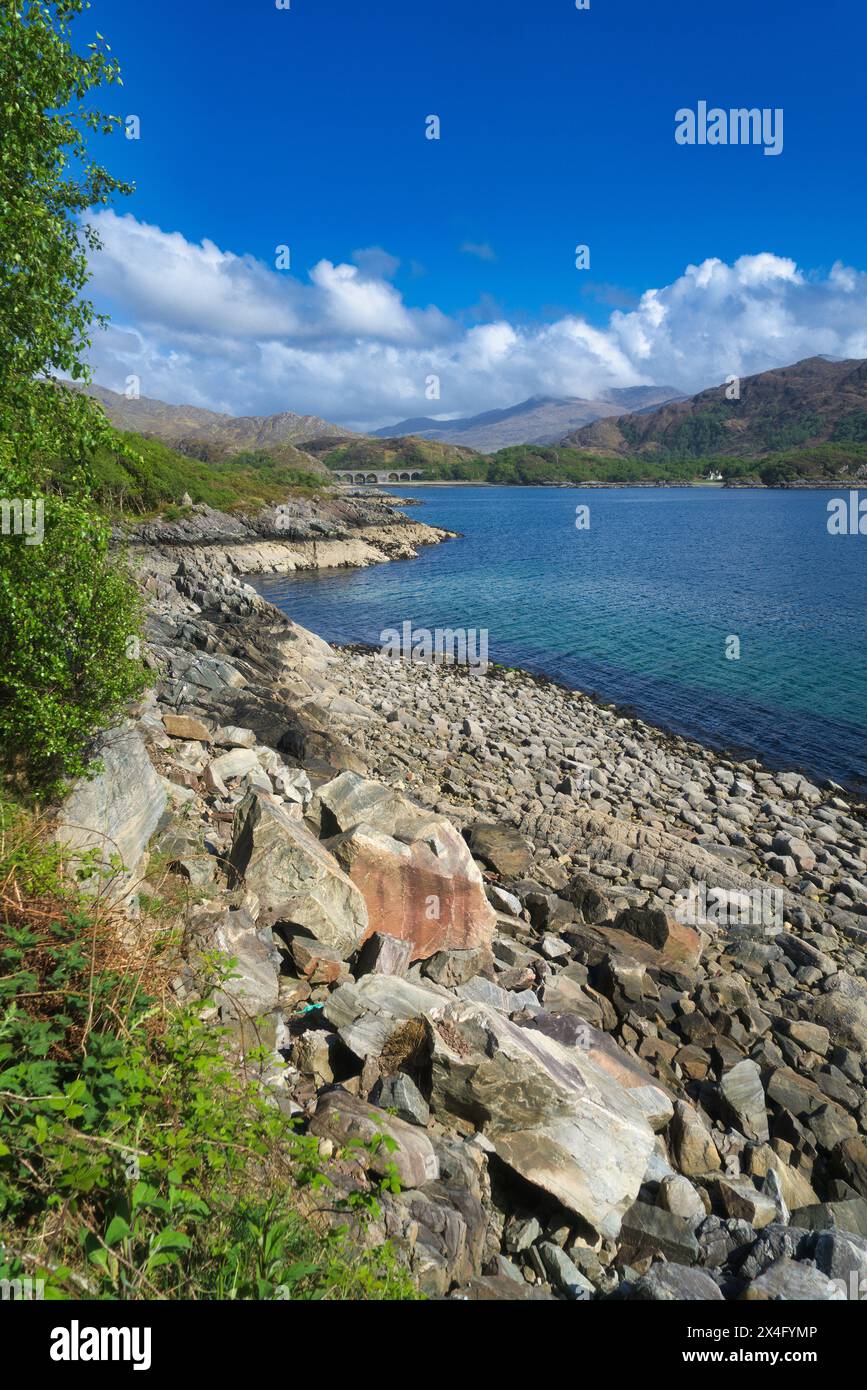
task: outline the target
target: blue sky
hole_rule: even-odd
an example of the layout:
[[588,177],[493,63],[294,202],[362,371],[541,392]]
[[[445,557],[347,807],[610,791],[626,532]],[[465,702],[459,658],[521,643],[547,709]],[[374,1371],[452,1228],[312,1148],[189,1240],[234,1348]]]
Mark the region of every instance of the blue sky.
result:
[[[272,272],[276,245],[291,246],[291,277],[303,299],[316,265],[349,266],[390,288],[407,313],[436,309],[412,329],[379,331],[370,315],[311,333],[316,306],[305,307],[305,337],[352,386],[347,344],[366,341],[365,362],[393,351],[415,356],[387,390],[347,389],[343,420],[363,423],[420,412],[445,414],[509,404],[509,392],[581,394],[628,382],[625,362],[591,344],[594,366],[578,356],[569,379],[531,365],[540,327],[576,318],[607,335],[612,311],[628,312],[646,290],[675,286],[689,265],[769,254],[797,266],[798,295],[788,277],[781,333],[777,293],[761,328],[751,307],[739,341],[725,348],[735,370],[772,364],[773,351],[805,353],[813,328],[824,328],[815,350],[857,352],[866,318],[860,280],[858,308],[827,287],[834,264],[865,270],[867,89],[863,79],[867,13],[857,0],[764,0],[704,6],[693,0],[592,0],[589,11],[577,11],[572,0],[442,0],[430,7],[389,0],[293,0],[288,12],[267,0],[213,0],[193,5],[171,0],[96,0],[79,33],[96,26],[107,36],[124,69],[123,112],[141,117],[141,140],[112,140],[107,162],[138,189],[117,211],[196,247],[212,242],[236,284],[254,261]],[[231,408],[335,410],[338,388],[316,390],[314,362],[292,363],[293,330],[274,335],[285,353],[262,353],[268,332],[242,337],[262,357],[259,387],[219,345],[232,326],[213,323],[205,343],[190,316],[173,326],[164,308],[148,318],[145,287],[107,273],[96,276],[97,298],[111,308],[116,324],[144,336],[142,391]],[[712,105],[784,108],[785,144],[777,159],[754,147],[684,148],[674,142],[674,112],[704,99]],[[424,399],[424,344],[436,369],[444,343],[492,322],[510,324],[524,362],[486,383],[461,352],[451,356],[451,390],[434,405]],[[668,351],[637,358],[634,343],[625,346],[634,379],[658,380],[681,369]],[[117,338],[97,350],[98,376],[114,386],[136,355]],[[692,345],[676,385],[700,387],[716,379],[724,363],[713,351],[698,360]],[[434,112],[442,121],[442,139],[425,140],[424,119]],[[590,245],[590,271],[575,270],[574,246]],[[731,305],[713,304],[722,325],[731,322]],[[130,259],[115,227],[113,255]],[[380,247],[393,259],[355,256]]]

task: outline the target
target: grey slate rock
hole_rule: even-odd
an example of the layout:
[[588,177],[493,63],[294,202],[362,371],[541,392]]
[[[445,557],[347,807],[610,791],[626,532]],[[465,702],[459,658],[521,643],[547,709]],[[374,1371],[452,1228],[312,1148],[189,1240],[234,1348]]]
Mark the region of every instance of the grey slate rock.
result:
[[627,1297],[635,1301],[723,1301],[723,1294],[714,1279],[703,1269],[689,1267],[675,1263],[660,1263],[655,1265],[631,1287]]
[[543,1268],[552,1285],[571,1300],[582,1301],[592,1298],[595,1292],[592,1284],[585,1277],[561,1248],[552,1242],[543,1242],[537,1247]]
[[622,1260],[634,1262],[648,1255],[662,1255],[669,1261],[690,1264],[696,1263],[699,1255],[698,1243],[689,1223],[680,1217],[644,1202],[637,1201],[624,1214],[621,1230],[620,1256]]
[[749,1139],[767,1143],[769,1135],[765,1096],[759,1068],[755,1062],[746,1059],[727,1071],[719,1082],[718,1093],[720,1106],[729,1122]]
[[430,1111],[427,1102],[411,1078],[403,1072],[381,1079],[371,1097],[379,1107],[389,1111],[394,1111],[399,1118],[409,1123],[424,1127],[429,1123]]

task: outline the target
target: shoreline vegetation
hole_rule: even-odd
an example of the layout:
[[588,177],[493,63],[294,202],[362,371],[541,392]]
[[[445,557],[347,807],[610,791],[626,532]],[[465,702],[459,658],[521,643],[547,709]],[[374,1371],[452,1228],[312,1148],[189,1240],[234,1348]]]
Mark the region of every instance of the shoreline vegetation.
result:
[[509,446],[488,457],[463,448],[411,437],[347,442],[316,441],[307,446],[331,471],[373,471],[401,473],[417,469],[425,470],[425,482],[471,482],[504,485],[573,485],[578,486],[703,485],[784,487],[788,486],[853,487],[867,476],[867,444],[858,442],[842,444],[826,443],[745,458],[690,453],[627,457],[607,456],[565,446]]
[[848,478],[812,480],[806,479],[765,484],[760,481],[736,481],[724,482],[706,479],[678,480],[603,481],[587,479],[580,481],[559,481],[507,484],[483,480],[417,479],[410,482],[365,485],[345,483],[347,490],[365,486],[382,488],[471,487],[495,488],[507,485],[569,489],[668,488],[695,488],[725,490],[795,490],[846,491],[859,486],[858,480]]
[[[101,35],[79,53],[73,31],[87,0],[0,8],[0,39],[10,74],[0,172],[3,352],[0,356],[0,496],[7,501],[0,558],[0,753],[0,1283],[4,1300],[259,1300],[839,1301],[861,1297],[867,1280],[867,822],[842,789],[724,757],[519,671],[423,667],[332,647],[263,600],[242,576],[407,559],[451,533],[411,521],[380,499],[339,494],[310,449],[182,451],[136,435],[118,436],[97,403],[60,380],[86,383],[96,309],[82,296],[100,236],[85,214],[133,191],[93,161],[87,136],[123,129],[98,98],[121,81],[119,65]],[[585,478],[587,457],[536,451],[493,464],[500,481]],[[709,451],[722,439],[720,419],[687,433]],[[798,475],[824,476],[827,453]],[[672,479],[695,465],[670,461]]]

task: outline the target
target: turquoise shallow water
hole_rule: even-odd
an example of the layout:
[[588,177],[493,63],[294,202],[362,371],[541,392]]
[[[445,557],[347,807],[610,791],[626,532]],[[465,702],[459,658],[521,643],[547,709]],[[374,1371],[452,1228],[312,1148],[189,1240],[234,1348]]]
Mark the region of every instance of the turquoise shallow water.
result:
[[[487,628],[491,660],[536,671],[634,710],[645,719],[699,740],[867,790],[867,536],[829,536],[826,492],[702,489],[567,489],[446,487],[400,490],[423,501],[409,515],[462,533],[462,538],[423,550],[417,560],[256,582],[259,590],[296,620],[333,642],[379,642],[380,632],[409,621],[416,627]],[[575,529],[576,506],[590,506],[590,529]],[[726,659],[727,638],[739,638],[740,659]]]

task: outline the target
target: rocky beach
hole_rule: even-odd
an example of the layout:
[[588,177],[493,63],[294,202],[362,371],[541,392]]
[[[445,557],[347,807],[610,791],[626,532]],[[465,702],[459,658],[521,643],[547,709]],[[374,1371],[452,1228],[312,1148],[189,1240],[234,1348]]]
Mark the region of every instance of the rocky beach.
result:
[[[863,807],[841,788],[725,757],[522,671],[396,662],[376,652],[333,648],[262,599],[244,577],[387,562],[448,539],[448,532],[409,520],[382,501],[346,496],[333,501],[295,500],[251,520],[193,507],[182,520],[139,525],[125,540],[146,597],[150,693],[102,743],[102,771],[63,804],[59,835],[75,853],[93,845],[124,860],[113,886],[136,928],[138,898],[169,878],[184,891],[175,996],[193,997],[205,952],[237,961],[215,1010],[236,1034],[239,1064],[264,1045],[263,1086],[319,1140],[338,1192],[369,1190],[394,1164],[400,1188],[380,1195],[381,1216],[364,1238],[390,1241],[426,1296],[464,1299],[847,1300],[867,1290],[867,825]],[[344,1146],[378,1134],[394,1142],[372,1158]]]

